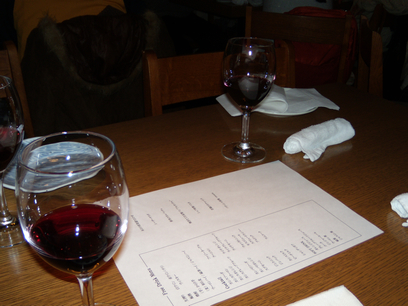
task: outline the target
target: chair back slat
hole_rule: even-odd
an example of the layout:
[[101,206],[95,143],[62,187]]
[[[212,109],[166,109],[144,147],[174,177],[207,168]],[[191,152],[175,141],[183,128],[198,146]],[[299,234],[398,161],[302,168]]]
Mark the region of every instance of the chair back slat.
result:
[[359,55],[357,75],[357,88],[364,91],[374,94],[381,97],[383,96],[383,67],[382,52],[383,48],[381,35],[377,32],[370,28],[368,20],[365,16],[361,16],[359,47]]
[[[224,87],[222,83],[222,66],[223,52],[218,52],[178,56],[163,58],[157,58],[157,56],[152,50],[146,50],[143,55],[143,70],[144,88],[145,116],[155,116],[163,113],[162,107],[168,105],[205,98],[218,96],[224,93]],[[283,43],[276,47],[277,67],[277,71],[276,84],[283,87],[294,87],[294,73],[291,72],[292,66],[292,62],[288,57],[293,55],[293,51],[284,41]]]
[[246,10],[245,36],[249,36],[274,39],[275,40],[286,40],[287,43],[295,42],[331,45],[340,45],[341,49],[337,77],[337,81],[343,83],[347,80],[346,71],[346,65],[352,26],[352,16],[347,14],[344,18],[305,16],[268,12],[254,10],[249,6]]

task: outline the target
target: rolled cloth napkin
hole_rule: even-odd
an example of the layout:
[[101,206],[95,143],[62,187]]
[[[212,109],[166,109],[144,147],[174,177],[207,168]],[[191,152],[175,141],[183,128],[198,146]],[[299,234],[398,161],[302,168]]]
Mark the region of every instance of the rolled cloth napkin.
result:
[[328,146],[338,144],[350,139],[355,135],[354,129],[348,121],[342,118],[338,118],[336,119],[327,121],[320,124],[310,126],[288,137],[283,147],[286,153],[293,154],[303,151],[305,154],[304,159],[310,159],[312,162],[318,159]]
[[[391,206],[394,211],[397,212],[398,215],[403,218],[408,218],[408,193],[404,193],[395,197],[391,202]],[[405,227],[408,227],[408,219],[406,223],[405,221],[402,225]]]

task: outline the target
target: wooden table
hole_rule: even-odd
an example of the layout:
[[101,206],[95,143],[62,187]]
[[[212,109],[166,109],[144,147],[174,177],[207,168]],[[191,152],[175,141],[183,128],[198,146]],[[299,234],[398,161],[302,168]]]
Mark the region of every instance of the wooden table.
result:
[[[333,84],[318,87],[320,92],[331,99],[341,107],[340,111],[321,109],[303,116],[281,118],[258,114],[252,116],[250,139],[264,146],[267,150],[266,163],[278,159],[326,191],[385,232],[381,235],[343,252],[297,272],[224,302],[219,305],[285,305],[339,285],[345,285],[365,306],[380,305],[408,305],[408,229],[401,226],[403,220],[390,208],[390,201],[397,195],[408,191],[408,106],[395,104],[358,91],[345,85]],[[218,105],[204,107],[97,128],[94,130],[109,136],[116,143],[124,165],[131,196],[197,180],[249,167],[224,160],[220,152],[222,145],[240,138],[240,117],[232,118]],[[55,270],[36,256],[25,243],[11,248],[0,249],[0,305],[80,305],[80,296],[75,277]],[[313,163],[303,159],[303,154],[289,155],[285,154],[282,147],[286,138],[302,128],[337,117],[342,117],[350,121],[356,130],[354,138],[340,145],[329,147],[320,159]],[[101,301],[118,305],[138,305],[118,271],[112,260],[95,273],[94,286],[96,302]],[[13,194],[10,190],[7,195],[13,209]]]

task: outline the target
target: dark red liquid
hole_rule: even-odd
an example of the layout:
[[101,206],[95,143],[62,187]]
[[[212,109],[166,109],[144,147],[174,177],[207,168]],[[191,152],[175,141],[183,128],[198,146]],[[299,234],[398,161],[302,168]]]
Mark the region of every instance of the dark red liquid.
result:
[[22,140],[20,133],[17,129],[8,127],[2,127],[0,130],[0,171],[3,171],[8,165],[11,161],[17,151]]
[[119,230],[121,223],[119,216],[114,212],[108,208],[92,204],[79,204],[81,205],[63,207],[46,214],[37,221],[33,226],[30,232],[31,242],[43,259],[53,266],[63,271],[75,274],[83,274],[92,272],[98,268],[112,257],[122,238]]
[[270,88],[270,81],[265,78],[254,76],[237,76],[231,78],[224,84],[227,88],[229,94],[238,105],[245,108],[253,108],[262,101],[267,94]]

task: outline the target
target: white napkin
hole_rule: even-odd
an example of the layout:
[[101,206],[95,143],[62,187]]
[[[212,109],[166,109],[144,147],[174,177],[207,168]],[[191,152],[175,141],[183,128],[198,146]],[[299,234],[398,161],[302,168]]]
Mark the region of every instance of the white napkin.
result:
[[342,285],[343,286],[336,287],[313,296],[297,302],[287,305],[288,306],[364,306],[346,287]]
[[[404,193],[395,197],[391,202],[391,206],[394,211],[397,212],[398,215],[403,218],[408,218],[408,193]],[[406,223],[405,221],[402,225],[405,227],[408,227],[408,219]]]
[[283,147],[286,153],[293,154],[303,151],[305,154],[304,159],[310,159],[312,162],[318,159],[328,146],[338,144],[350,139],[355,135],[355,131],[349,122],[341,117],[336,119],[327,121],[320,124],[310,126],[288,137]]
[[[308,89],[284,88],[274,84],[271,90],[265,98],[253,111],[269,114],[287,116],[304,114],[312,111],[319,107],[324,107],[335,110],[339,110],[339,107],[334,103],[320,94],[318,91],[312,88]],[[239,106],[226,94],[216,97],[217,100],[231,116],[239,116],[243,114]]]

